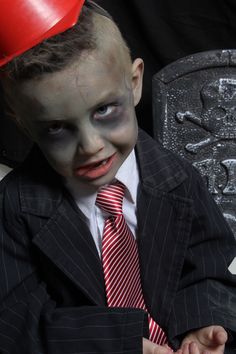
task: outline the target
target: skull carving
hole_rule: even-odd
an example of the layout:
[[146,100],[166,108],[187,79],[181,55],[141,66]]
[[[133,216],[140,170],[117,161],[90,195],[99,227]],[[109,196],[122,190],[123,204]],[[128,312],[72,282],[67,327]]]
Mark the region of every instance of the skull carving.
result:
[[176,118],[179,123],[183,123],[185,119],[191,121],[191,122],[200,126],[209,133],[208,136],[198,143],[192,144],[187,144],[185,147],[189,152],[196,153],[202,148],[220,140],[231,139],[236,139],[236,79],[221,78],[204,86],[201,91],[200,94],[202,105],[202,109],[200,117],[197,116],[193,113],[188,111],[184,112],[179,112],[176,114]]

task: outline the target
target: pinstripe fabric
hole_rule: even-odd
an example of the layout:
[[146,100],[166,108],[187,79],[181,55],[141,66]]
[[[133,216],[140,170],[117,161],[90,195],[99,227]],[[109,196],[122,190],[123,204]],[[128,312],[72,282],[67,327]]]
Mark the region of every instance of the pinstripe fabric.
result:
[[[60,180],[56,174],[51,171],[43,157],[36,150],[22,167],[10,173],[0,184],[0,353],[22,354],[129,353],[138,354],[142,352],[142,337],[148,335],[147,316],[143,310],[123,308],[107,308],[105,302],[105,291],[101,264],[95,245],[87,227],[83,216],[71,198],[63,188]],[[142,288],[148,311],[167,333],[169,343],[176,349],[179,344],[179,337],[191,329],[217,323],[236,332],[236,278],[227,271],[227,267],[235,256],[235,240],[218,209],[205,189],[201,179],[193,168],[162,148],[140,131],[137,153],[141,181],[138,193],[137,215],[138,219],[138,236],[137,241],[139,253]],[[226,353],[233,353],[233,343],[227,348]]]
[[[152,313],[158,313],[158,321],[162,325],[168,317],[168,339],[172,347],[176,348],[178,342],[176,337],[181,329],[186,333],[190,328],[206,326],[215,323],[221,323],[222,327],[236,329],[236,276],[230,276],[227,268],[236,253],[236,246],[234,238],[220,211],[209,194],[198,172],[183,160],[161,148],[161,153],[157,155],[155,145],[150,143],[149,136],[142,136],[142,144],[137,146],[137,151],[140,158],[140,172],[142,176],[143,186],[139,191],[138,202],[138,215],[140,235],[138,245],[140,250],[143,288],[149,290],[144,295]],[[225,350],[233,353],[235,349],[235,343],[233,348]],[[160,284],[166,285],[160,290]],[[220,280],[225,279],[224,286]],[[161,310],[157,306],[158,302],[161,306]],[[159,261],[158,266],[156,261],[157,257]],[[158,165],[158,170],[154,167]]]
[[[96,204],[103,210],[109,213],[110,215],[105,222],[102,241],[102,259],[105,283],[107,302],[109,307],[127,307],[140,308],[147,311],[143,296],[141,284],[138,252],[136,242],[125,220],[122,209],[125,187],[122,183],[118,182],[100,189],[97,195]],[[167,339],[165,334],[158,324],[152,318],[148,313],[149,327],[149,339],[156,344],[163,345],[167,343]]]

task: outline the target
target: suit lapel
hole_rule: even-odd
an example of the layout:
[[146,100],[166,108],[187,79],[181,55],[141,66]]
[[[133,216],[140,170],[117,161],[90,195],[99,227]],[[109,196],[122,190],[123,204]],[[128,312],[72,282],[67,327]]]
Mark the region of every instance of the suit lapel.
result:
[[33,241],[47,256],[59,268],[73,281],[75,285],[83,291],[87,297],[96,304],[105,305],[105,297],[103,276],[101,262],[94,242],[90,233],[79,212],[77,212],[72,208],[68,208],[67,202],[64,202],[49,221],[40,231],[36,236]]
[[168,192],[180,185],[185,180],[186,176],[176,160],[165,150],[160,147],[141,131],[137,148],[137,155],[139,163],[140,173],[140,182],[138,193],[137,207],[138,229],[138,243],[140,258],[141,274],[146,304],[153,317],[162,325],[167,323],[170,314],[171,306],[171,302],[176,291],[189,236],[191,224],[191,208],[192,202]]
[[[105,296],[103,276],[101,262],[94,241],[85,221],[84,216],[75,204],[68,192],[64,190],[63,185],[55,172],[52,171],[41,156],[36,159],[31,160],[22,171],[20,184],[21,206],[22,212],[27,215],[30,221],[29,225],[33,236],[33,242],[66,276],[96,304],[104,305],[105,301]],[[35,167],[34,161],[38,161]]]

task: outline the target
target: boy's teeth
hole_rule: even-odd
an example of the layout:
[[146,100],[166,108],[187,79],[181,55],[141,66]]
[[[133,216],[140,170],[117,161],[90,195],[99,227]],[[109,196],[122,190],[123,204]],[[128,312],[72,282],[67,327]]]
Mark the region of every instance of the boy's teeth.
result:
[[106,164],[108,160],[108,159],[104,160],[101,162],[99,162],[95,164],[94,163],[94,167],[98,167]]

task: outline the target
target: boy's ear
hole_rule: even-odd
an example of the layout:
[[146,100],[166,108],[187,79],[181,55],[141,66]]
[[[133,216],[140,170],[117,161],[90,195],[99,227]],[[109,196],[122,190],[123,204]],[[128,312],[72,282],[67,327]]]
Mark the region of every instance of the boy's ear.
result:
[[140,58],[136,58],[138,59],[135,59],[132,65],[132,85],[134,101],[134,106],[136,106],[139,102],[141,98],[142,92],[143,77],[144,67],[144,63],[142,59]]

